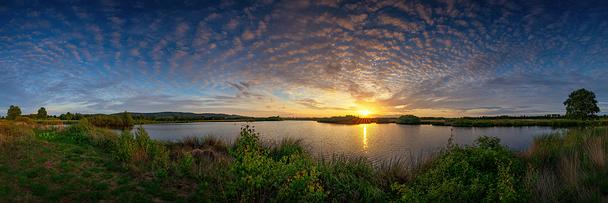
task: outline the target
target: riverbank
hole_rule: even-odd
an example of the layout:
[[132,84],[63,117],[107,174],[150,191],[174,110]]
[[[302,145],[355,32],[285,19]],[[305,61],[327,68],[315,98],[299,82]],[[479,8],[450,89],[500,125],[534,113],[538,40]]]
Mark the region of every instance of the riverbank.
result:
[[475,146],[458,146],[451,144],[431,159],[404,159],[374,167],[364,158],[335,157],[329,160],[316,160],[309,154],[298,140],[285,140],[274,144],[262,143],[257,133],[250,128],[244,128],[233,146],[212,138],[198,139],[194,138],[172,143],[151,140],[144,130],[118,135],[112,131],[94,127],[84,123],[63,128],[46,129],[40,126],[19,122],[0,121],[0,179],[10,181],[0,187],[0,201],[246,201],[290,201],[294,200],[319,201],[437,201],[444,202],[473,201],[605,201],[608,193],[606,162],[608,143],[608,132],[606,128],[571,129],[564,135],[554,135],[537,138],[531,148],[523,153],[515,153],[500,145],[497,139],[481,137]]
[[375,123],[382,124],[393,123],[411,125],[434,125],[443,126],[466,127],[510,127],[533,126],[560,127],[571,127],[594,126],[608,126],[608,119],[595,119],[585,120],[556,118],[554,119],[486,119],[464,118],[446,118],[426,119],[421,117],[419,121],[408,123],[402,123],[396,118],[361,118],[353,116],[345,116],[341,117],[334,117],[319,119],[316,121],[323,123],[346,124],[362,124]]

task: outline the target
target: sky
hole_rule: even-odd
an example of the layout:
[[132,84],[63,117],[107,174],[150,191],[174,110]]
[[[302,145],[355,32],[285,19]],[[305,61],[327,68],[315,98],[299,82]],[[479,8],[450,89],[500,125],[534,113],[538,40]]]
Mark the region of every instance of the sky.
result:
[[25,113],[32,113],[44,105],[51,115],[69,112],[93,113],[181,111],[226,113],[254,116],[325,116],[353,114],[366,109],[376,116],[411,114],[422,116],[539,115],[565,112],[563,103],[571,91],[584,88],[595,92],[601,110],[608,109],[608,1],[535,1],[531,0],[515,1],[500,0],[478,1],[447,0],[425,1],[353,1],[331,0],[306,1],[302,0],[223,1],[128,1],[114,0],[12,1],[0,1],[0,109],[7,109],[11,105],[19,105]]

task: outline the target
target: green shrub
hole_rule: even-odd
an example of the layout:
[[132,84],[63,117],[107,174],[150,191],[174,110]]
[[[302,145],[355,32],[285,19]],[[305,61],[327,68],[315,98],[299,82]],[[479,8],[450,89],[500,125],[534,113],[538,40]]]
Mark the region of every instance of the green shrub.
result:
[[126,131],[123,131],[120,135],[115,145],[113,153],[116,159],[120,161],[127,162],[131,161],[132,158],[135,152],[137,146],[136,145],[133,136],[130,132]]
[[398,118],[396,122],[398,124],[420,124],[421,120],[417,117],[413,115],[403,115]]
[[385,194],[378,185],[376,178],[376,172],[370,163],[365,158],[359,157],[351,158],[343,156],[335,156],[331,160],[321,162],[319,167],[321,180],[328,194],[328,199],[339,202],[346,202],[354,200],[368,202],[376,202],[385,200]]
[[450,149],[433,162],[430,168],[424,171],[411,182],[403,185],[399,184],[394,184],[393,189],[400,193],[402,201],[411,202],[492,202],[500,201],[505,202],[521,201],[523,197],[526,198],[526,189],[522,187],[524,170],[523,163],[504,147],[498,144],[499,140],[495,138],[482,137],[477,140],[478,146],[473,146],[461,147],[457,146]]
[[267,149],[263,148],[260,144],[259,139],[259,133],[255,132],[255,130],[249,126],[245,126],[245,127],[241,129],[241,132],[235,143],[235,146],[230,150],[230,154],[238,159],[242,159],[245,155],[252,154],[257,154],[259,155],[268,153]]
[[162,143],[151,139],[146,131],[141,126],[133,133],[126,131],[123,132],[118,139],[115,146],[114,153],[115,157],[119,160],[127,163],[144,164],[148,164],[157,176],[165,176],[168,174],[169,162],[169,152],[166,146]]
[[261,146],[259,142],[259,134],[247,126],[241,130],[241,134],[230,153],[234,156],[235,160],[229,167],[229,172],[234,178],[226,182],[227,188],[227,197],[233,201],[260,202],[268,201],[272,200],[277,201],[295,201],[299,200],[312,201],[321,201],[324,197],[324,191],[319,181],[316,166],[312,160],[307,156],[303,156],[300,154],[292,154],[288,156],[282,156],[278,161],[271,157],[268,149]]
[[306,153],[303,147],[302,146],[302,140],[300,139],[283,139],[278,146],[273,147],[270,152],[270,155],[273,159],[278,160],[282,159],[283,157],[287,157],[293,155],[300,155],[304,156]]
[[65,139],[70,142],[80,144],[86,143],[90,140],[88,140],[88,135],[90,130],[90,126],[89,126],[84,123],[80,123],[78,124],[69,126],[62,131],[61,130],[61,135],[63,139]]

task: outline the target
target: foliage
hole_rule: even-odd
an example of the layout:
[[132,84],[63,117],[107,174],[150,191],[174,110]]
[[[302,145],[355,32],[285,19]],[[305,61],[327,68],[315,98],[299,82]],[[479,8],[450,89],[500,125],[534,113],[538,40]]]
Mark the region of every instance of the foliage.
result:
[[93,125],[98,127],[109,128],[126,129],[131,128],[134,126],[134,122],[132,116],[131,118],[130,114],[125,112],[125,113],[118,115],[99,115],[88,117],[87,116],[86,120]]
[[319,180],[319,174],[313,161],[307,156],[300,154],[293,154],[281,157],[280,160],[276,160],[269,156],[269,150],[261,146],[259,140],[259,134],[247,126],[242,129],[241,134],[230,153],[236,158],[234,163],[230,165],[229,170],[234,177],[231,181],[227,182],[228,190],[226,194],[229,199],[240,201],[267,201],[271,200],[280,201],[320,201],[326,196]]
[[568,98],[564,103],[567,112],[566,115],[571,117],[578,118],[585,118],[591,116],[601,111],[597,105],[596,95],[591,91],[584,89],[580,89],[575,91],[570,94]]
[[64,114],[62,114],[58,117],[62,120],[79,120],[85,117],[83,116],[85,115],[83,115],[79,113],[71,114],[73,113],[68,112]]
[[20,117],[22,113],[21,109],[17,106],[11,105],[8,110],[7,113],[6,119],[10,120],[14,120],[18,117]]
[[386,201],[386,194],[380,187],[377,178],[377,173],[369,162],[363,158],[351,158],[343,156],[334,156],[331,160],[321,162],[319,167],[320,175],[323,185],[327,192],[328,198],[335,202],[347,202],[351,201],[376,202]]
[[374,120],[372,119],[364,118],[360,118],[356,116],[351,115],[347,115],[345,116],[338,116],[326,118],[322,118],[318,120],[318,122],[325,123],[348,124],[361,124],[370,123]]
[[46,119],[48,116],[46,109],[43,107],[41,107],[38,111],[36,117],[39,119]]
[[72,143],[82,144],[84,143],[88,143],[89,140],[88,137],[90,130],[91,126],[87,124],[83,123],[82,124],[72,125],[66,128],[60,133],[62,138],[63,139],[68,141]]
[[403,184],[394,184],[392,188],[401,194],[401,200],[408,202],[467,202],[471,201],[476,202],[494,202],[498,201],[507,202],[511,202],[520,200],[526,197],[526,191],[521,186],[523,182],[524,166],[522,161],[518,159],[509,151],[504,147],[499,144],[499,140],[496,138],[481,137],[477,142],[477,146],[454,147],[450,149],[432,163],[431,167],[416,177],[411,183]]
[[413,115],[403,115],[398,118],[396,122],[398,124],[420,124],[420,122],[421,122],[419,118]]
[[127,131],[123,131],[119,137],[113,151],[116,159],[130,164],[134,164],[138,165],[147,164],[155,171],[155,175],[166,176],[169,162],[169,153],[167,148],[161,143],[151,140],[149,136],[143,127],[138,127],[134,133]]

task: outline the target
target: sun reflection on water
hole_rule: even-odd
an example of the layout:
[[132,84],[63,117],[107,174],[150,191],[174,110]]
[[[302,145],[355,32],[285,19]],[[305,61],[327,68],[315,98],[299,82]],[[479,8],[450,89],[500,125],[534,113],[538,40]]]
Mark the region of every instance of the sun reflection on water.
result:
[[366,154],[368,151],[368,145],[367,130],[367,126],[365,123],[363,126],[363,150]]

